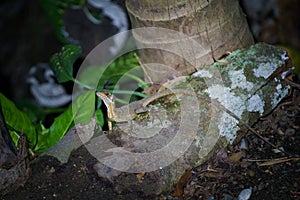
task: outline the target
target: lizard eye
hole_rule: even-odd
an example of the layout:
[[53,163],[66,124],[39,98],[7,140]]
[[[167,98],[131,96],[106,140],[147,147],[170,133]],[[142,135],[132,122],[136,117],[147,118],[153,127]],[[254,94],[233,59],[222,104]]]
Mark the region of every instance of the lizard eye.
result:
[[114,95],[109,92],[105,91],[99,91],[101,92],[97,92],[97,96],[98,96],[102,99],[106,97],[107,98],[110,100],[113,100],[114,99]]

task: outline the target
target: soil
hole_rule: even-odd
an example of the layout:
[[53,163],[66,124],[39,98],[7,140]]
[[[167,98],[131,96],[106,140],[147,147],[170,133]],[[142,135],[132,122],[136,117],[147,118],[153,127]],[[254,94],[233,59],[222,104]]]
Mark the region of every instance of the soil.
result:
[[96,159],[91,156],[84,146],[73,152],[67,164],[61,165],[59,161],[55,158],[50,156],[42,156],[31,164],[32,171],[32,175],[25,185],[13,193],[12,193],[1,198],[4,199],[75,199],[138,199],[138,194],[126,194],[122,195],[116,194],[113,190],[112,184],[108,181],[102,180],[98,177],[93,169],[93,165],[96,163]]

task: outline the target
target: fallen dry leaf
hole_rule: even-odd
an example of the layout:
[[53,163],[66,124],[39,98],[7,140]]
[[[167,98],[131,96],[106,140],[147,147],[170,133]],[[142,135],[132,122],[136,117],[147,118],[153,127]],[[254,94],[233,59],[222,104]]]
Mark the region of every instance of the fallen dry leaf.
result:
[[233,154],[229,157],[227,159],[228,162],[237,163],[245,154],[245,152],[243,151],[241,151]]
[[184,191],[184,187],[185,187],[187,183],[190,179],[192,177],[192,173],[191,172],[187,172],[183,174],[180,178],[176,186],[175,190],[172,195],[176,197],[180,197],[182,196]]
[[142,173],[140,173],[136,175],[137,178],[140,183],[141,183],[143,178],[145,174],[144,172]]

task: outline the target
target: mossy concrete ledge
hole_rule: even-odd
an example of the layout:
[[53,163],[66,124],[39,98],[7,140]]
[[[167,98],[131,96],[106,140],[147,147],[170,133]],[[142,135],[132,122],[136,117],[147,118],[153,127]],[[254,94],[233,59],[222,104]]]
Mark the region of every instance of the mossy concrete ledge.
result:
[[[92,153],[101,161],[96,168],[99,175],[109,179],[113,184],[118,192],[127,191],[140,191],[148,195],[157,195],[171,190],[185,172],[205,161],[216,153],[220,148],[233,143],[237,137],[237,131],[244,127],[239,122],[227,113],[194,96],[176,94],[161,98],[151,104],[149,112],[140,115],[130,123],[116,124],[113,133],[109,136],[114,143],[120,145],[110,151],[94,148],[108,145],[102,140],[93,140],[87,146],[98,150]],[[224,59],[203,68],[193,74],[165,87],[169,89],[182,89],[191,90],[198,94],[207,96],[217,101],[251,126],[261,117],[272,111],[287,94],[290,88],[284,80],[286,76],[291,70],[291,65],[287,53],[283,50],[267,44],[259,43],[248,48],[235,51],[230,54]],[[145,154],[145,159],[138,159],[130,164],[123,159],[128,155],[124,152]],[[152,152],[157,152],[167,147],[171,150],[160,155]],[[145,172],[139,180],[136,175]],[[118,163],[117,170],[110,167]],[[121,169],[127,172],[117,172]],[[178,141],[177,135],[181,137]]]

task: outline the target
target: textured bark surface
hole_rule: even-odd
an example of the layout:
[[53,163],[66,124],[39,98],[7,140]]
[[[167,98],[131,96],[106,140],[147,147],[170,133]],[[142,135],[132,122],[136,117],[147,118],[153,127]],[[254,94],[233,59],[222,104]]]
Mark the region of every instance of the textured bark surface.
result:
[[1,105],[0,106],[0,193],[4,195],[5,194],[13,191],[25,183],[29,176],[30,171],[29,166],[29,161],[27,156],[27,152],[26,139],[22,136],[19,143],[20,143],[19,147],[21,148],[17,151],[9,134],[6,128],[2,114]]
[[[160,1],[154,0],[150,1],[144,0],[128,0],[126,5],[130,16],[133,28],[148,27],[158,27],[170,29],[185,34],[199,43],[199,48],[193,50],[192,59],[196,59],[196,65],[192,65],[185,60],[182,55],[175,55],[172,53],[156,49],[145,49],[141,51],[142,58],[144,63],[159,63],[164,65],[154,67],[145,65],[146,74],[149,75],[147,82],[162,83],[177,76],[189,74],[204,65],[211,64],[228,52],[231,52],[239,48],[247,47],[253,43],[253,39],[248,27],[245,17],[239,7],[237,0],[229,0],[219,1],[215,0],[209,1],[204,0],[196,1],[197,0],[189,1],[185,0],[175,1]],[[158,34],[150,35],[143,34],[135,37],[138,47],[147,47],[147,43],[152,40],[153,43],[160,39]],[[162,45],[172,46],[176,43],[175,48],[181,49],[183,53],[188,48],[181,44],[184,41],[175,41],[163,39]]]

